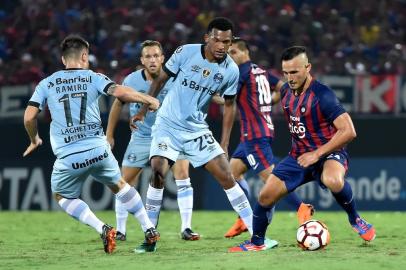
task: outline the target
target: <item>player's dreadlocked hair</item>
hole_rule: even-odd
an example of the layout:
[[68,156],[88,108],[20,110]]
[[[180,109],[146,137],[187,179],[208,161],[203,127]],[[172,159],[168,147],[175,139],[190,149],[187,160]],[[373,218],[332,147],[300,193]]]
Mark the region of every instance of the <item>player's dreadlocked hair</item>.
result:
[[216,17],[218,18],[214,18],[209,24],[207,28],[207,33],[209,33],[211,32],[213,28],[223,31],[231,30],[232,33],[234,33],[234,26],[232,22],[228,19],[224,17]]
[[308,57],[307,51],[305,47],[303,46],[293,46],[284,50],[281,56],[281,61],[286,61],[290,60],[303,53]]
[[69,57],[76,56],[84,49],[89,49],[89,44],[85,39],[78,35],[69,35],[61,42],[60,47],[62,56],[65,58]]

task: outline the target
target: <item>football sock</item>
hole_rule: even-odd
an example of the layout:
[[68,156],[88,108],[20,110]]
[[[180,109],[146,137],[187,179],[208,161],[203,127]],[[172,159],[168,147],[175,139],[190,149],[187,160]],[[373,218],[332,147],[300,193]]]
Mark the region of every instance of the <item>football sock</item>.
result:
[[178,189],[177,192],[177,200],[181,217],[182,224],[181,225],[181,231],[183,231],[187,228],[191,228],[191,223],[193,207],[193,188],[191,187],[190,178],[189,178],[181,180],[177,180],[175,181]]
[[77,220],[87,225],[93,227],[100,235],[102,232],[102,228],[104,224],[101,220],[98,219],[85,202],[80,199],[70,199],[62,198],[62,199],[58,201],[58,203],[65,212]]
[[132,187],[126,183],[124,187],[116,194],[116,198],[122,203],[129,213],[133,214],[134,216],[139,222],[144,232],[149,228],[155,227],[148,217],[148,216],[140,196],[136,189]]
[[250,198],[250,189],[247,181],[243,178],[241,179],[236,181],[239,185],[248,199]]
[[151,221],[155,226],[156,227],[158,222],[160,210],[162,205],[163,193],[164,189],[157,189],[149,185],[147,192],[146,203],[146,207],[148,216]]
[[287,194],[284,199],[285,199],[287,203],[291,206],[292,206],[297,212],[299,208],[302,202],[302,201],[299,197],[295,192],[291,192]]
[[352,225],[356,224],[356,220],[359,216],[355,208],[356,208],[356,204],[353,195],[352,189],[350,184],[346,181],[344,181],[344,186],[342,190],[340,192],[336,193],[332,193],[336,200],[339,205],[347,212],[349,221]]
[[126,234],[126,225],[128,214],[128,212],[124,205],[121,202],[121,201],[116,198],[115,201],[115,205],[116,221],[117,227],[116,225],[117,231],[118,231],[124,234]]
[[264,207],[262,206],[257,202],[254,207],[253,222],[253,232],[251,240],[252,243],[256,245],[263,245],[264,243],[266,231],[269,224],[272,219],[272,214],[270,220],[268,216],[270,212],[273,213],[273,211],[274,207]]
[[236,184],[235,186],[229,189],[225,190],[225,191],[230,202],[235,211],[236,211],[247,227],[251,235],[252,235],[252,210],[247,198],[240,186]]

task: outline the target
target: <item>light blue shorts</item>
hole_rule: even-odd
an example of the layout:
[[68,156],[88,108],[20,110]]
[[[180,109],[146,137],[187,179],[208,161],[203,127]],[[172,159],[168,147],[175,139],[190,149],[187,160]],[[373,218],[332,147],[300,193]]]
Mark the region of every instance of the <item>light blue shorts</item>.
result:
[[94,177],[97,181],[107,185],[114,185],[118,183],[121,177],[120,169],[117,161],[113,155],[109,145],[105,145],[87,151],[69,155],[61,159],[57,159],[54,164],[53,171],[51,177],[51,189],[53,193],[57,193],[66,198],[77,198],[80,196],[83,184],[88,177],[89,176]]
[[204,165],[219,155],[224,154],[223,150],[219,144],[214,138],[208,129],[203,132],[199,132],[194,139],[189,139],[194,136],[189,132],[184,132],[166,127],[164,128],[157,128],[152,131],[152,140],[150,154],[150,158],[154,156],[162,156],[174,161],[181,159],[178,154],[183,153],[185,158],[190,161],[193,167],[199,167]]
[[[140,168],[144,168],[150,165],[149,159],[150,153],[151,144],[152,138],[143,138],[137,137],[131,139],[128,145],[123,158],[122,165],[124,167]],[[183,153],[180,153],[177,159],[182,160],[187,159]]]

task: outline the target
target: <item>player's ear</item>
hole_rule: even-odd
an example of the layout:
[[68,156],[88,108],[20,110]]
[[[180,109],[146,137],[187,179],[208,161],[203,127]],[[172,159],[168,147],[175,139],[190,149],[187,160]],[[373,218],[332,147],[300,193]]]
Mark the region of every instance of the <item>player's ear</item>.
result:
[[64,57],[62,56],[61,55],[61,60],[64,66],[66,66],[66,62]]
[[205,33],[204,38],[205,43],[208,43],[209,39],[209,35],[207,33],[206,35]]
[[305,65],[307,72],[310,72],[312,66],[309,62],[307,65],[306,63],[306,67]]

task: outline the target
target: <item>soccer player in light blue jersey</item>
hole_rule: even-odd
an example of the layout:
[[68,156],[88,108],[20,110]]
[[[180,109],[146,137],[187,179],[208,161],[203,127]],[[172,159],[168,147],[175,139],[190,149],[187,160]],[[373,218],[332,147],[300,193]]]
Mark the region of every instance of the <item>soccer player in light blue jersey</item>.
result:
[[[165,177],[170,167],[177,159],[180,153],[184,153],[194,167],[202,166],[212,174],[224,189],[231,204],[252,233],[252,210],[246,196],[232,176],[227,156],[230,134],[235,114],[235,98],[239,76],[238,67],[227,53],[233,37],[233,25],[227,18],[215,18],[209,23],[207,32],[204,36],[205,44],[189,44],[179,47],[164,66],[163,71],[153,81],[149,92],[152,96],[156,96],[171,76],[175,78],[173,88],[167,95],[159,109],[155,123],[152,129],[152,141],[150,155],[153,173],[147,195],[146,208],[149,216],[158,218],[160,210]],[[220,144],[215,140],[205,120],[209,103],[212,97],[217,94],[225,98],[222,136]],[[146,106],[132,119],[137,120],[143,119],[146,111]]]
[[24,115],[24,124],[31,142],[22,156],[26,156],[42,144],[37,128],[37,116],[47,102],[52,118],[50,126],[50,140],[53,151],[57,158],[54,164],[51,180],[51,188],[55,198],[63,210],[68,214],[81,222],[94,228],[101,235],[105,253],[112,253],[115,248],[115,229],[98,219],[86,203],[79,198],[84,181],[91,175],[98,181],[108,186],[120,201],[139,221],[149,243],[154,243],[159,239],[159,234],[148,217],[141,199],[137,191],[122,179],[117,161],[113,155],[104,135],[101,123],[98,100],[101,95],[111,95],[125,102],[139,102],[144,104],[151,110],[156,110],[159,105],[159,101],[153,97],[137,92],[126,86],[117,85],[106,76],[89,70],[89,43],[80,36],[70,35],[63,40],[61,44],[62,59],[65,69],[54,73],[40,82],[29,102]]
[[[136,186],[139,174],[149,163],[149,155],[151,143],[151,128],[155,121],[156,113],[149,112],[146,116],[143,123],[139,124],[137,129],[132,130],[130,141],[125,152],[122,164],[122,173],[124,180],[132,186]],[[200,239],[200,235],[192,231],[191,226],[193,203],[193,189],[190,182],[189,173],[189,161],[179,156],[172,169],[176,182],[178,188],[177,195],[178,204],[182,222],[181,227],[181,237],[185,240],[196,240]],[[124,80],[123,84],[135,89],[140,92],[147,92],[153,79],[161,72],[164,59],[162,47],[158,41],[146,40],[141,44],[141,55],[140,59],[144,68],[128,75]],[[114,146],[114,134],[123,104],[119,99],[115,99],[110,111],[108,125],[106,131],[107,139],[112,147]],[[119,200],[116,200],[115,208],[116,212],[117,230],[116,240],[126,241],[126,224],[128,213],[126,209]],[[169,80],[156,98],[162,102],[167,93],[171,90],[172,80]],[[140,103],[130,103],[130,118],[138,112],[140,107]],[[156,225],[157,219],[152,217],[150,221]]]

